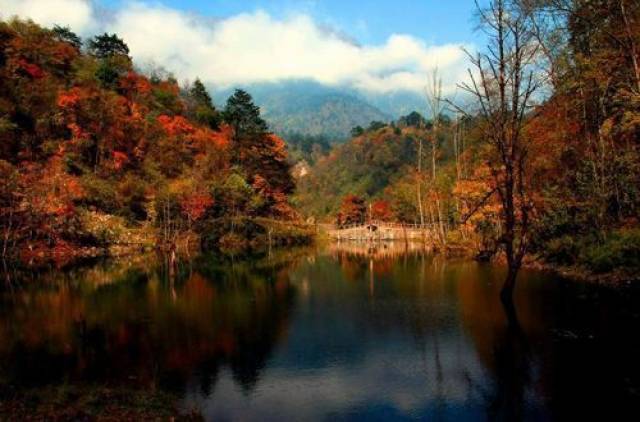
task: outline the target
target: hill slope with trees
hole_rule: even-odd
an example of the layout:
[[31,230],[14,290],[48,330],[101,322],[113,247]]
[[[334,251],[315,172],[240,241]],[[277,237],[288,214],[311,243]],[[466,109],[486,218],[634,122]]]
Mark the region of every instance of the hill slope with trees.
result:
[[[300,135],[325,138],[332,142],[348,140],[350,129],[358,125],[365,126],[372,121],[383,121],[387,122],[391,119],[388,115],[355,94],[348,93],[342,90],[325,87],[315,83],[300,81],[244,86],[245,91],[252,93],[256,103],[261,107],[265,119],[269,124],[273,131],[287,140],[292,136]],[[230,92],[220,92],[215,97],[225,100],[229,96]]]
[[[27,21],[0,22],[0,177],[3,181],[0,192],[0,225],[3,258],[20,258],[24,261],[55,259],[60,261],[85,253],[87,247],[99,248],[113,244],[159,242],[163,247],[174,248],[178,238],[185,233],[207,233],[213,243],[236,234],[234,223],[217,224],[222,228],[213,233],[208,227],[216,221],[252,217],[296,219],[296,214],[287,199],[294,189],[285,141],[270,132],[258,109],[245,91],[235,91],[223,110],[217,110],[203,85],[197,80],[189,86],[179,86],[174,77],[159,72],[146,75],[136,72],[126,43],[114,34],[98,35],[84,42],[67,28],[46,29]],[[258,226],[246,237],[254,237],[263,231]]]
[[[460,86],[468,95],[468,104],[448,103],[441,92],[441,83],[436,73],[427,85],[428,117],[423,123],[415,113],[388,127],[355,130],[353,140],[328,152],[301,181],[296,201],[307,215],[336,222],[365,222],[371,209],[391,210],[385,219],[434,225],[441,248],[457,243],[473,244],[482,259],[500,255],[510,267],[504,293],[511,297],[518,270],[523,263],[558,267],[569,274],[601,279],[605,273],[613,280],[635,279],[640,269],[640,157],[637,150],[640,137],[640,32],[634,22],[640,21],[640,3],[607,0],[592,2],[553,1],[538,3],[496,0],[479,10],[480,26],[489,39],[489,48],[470,57],[471,81]],[[441,114],[447,107],[452,118],[448,120]],[[311,192],[319,192],[320,201]]]

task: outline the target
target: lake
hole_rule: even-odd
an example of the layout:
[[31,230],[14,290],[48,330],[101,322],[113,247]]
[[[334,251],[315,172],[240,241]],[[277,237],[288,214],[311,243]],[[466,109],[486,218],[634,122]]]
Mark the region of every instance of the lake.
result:
[[374,249],[358,244],[336,244],[325,248],[275,251],[250,258],[203,256],[183,261],[172,271],[156,255],[96,263],[63,271],[9,274],[0,293],[0,395],[42,391],[53,386],[109,386],[170,393],[184,412],[198,411],[206,420],[472,420],[640,420],[640,287],[610,287],[567,281],[544,273],[522,271],[515,297],[519,326],[507,323],[498,295],[505,271],[502,267],[468,261],[447,260],[402,246],[382,245]]

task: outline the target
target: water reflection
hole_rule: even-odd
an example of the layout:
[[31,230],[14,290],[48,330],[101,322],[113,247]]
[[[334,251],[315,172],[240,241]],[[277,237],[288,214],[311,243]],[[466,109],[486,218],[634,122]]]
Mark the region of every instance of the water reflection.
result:
[[502,420],[624,419],[638,413],[640,369],[636,356],[640,350],[639,288],[616,289],[567,282],[537,273],[523,273],[515,298],[518,325],[508,322],[498,297],[504,269],[465,261],[447,261],[402,244],[371,246],[345,243],[318,251],[306,250],[279,252],[252,259],[225,259],[202,256],[172,269],[152,257],[36,276],[0,293],[0,384],[26,388],[62,383],[124,385],[173,391],[181,396],[184,409],[198,409],[210,420],[424,419],[445,420],[485,419]]
[[0,305],[0,352],[3,380],[7,384],[26,387],[64,382],[77,382],[136,385],[142,388],[184,390],[188,381],[197,378],[204,393],[211,393],[220,366],[229,367],[236,382],[248,391],[254,386],[275,344],[284,335],[295,296],[283,263],[274,262],[261,266],[260,261],[235,263],[203,258],[179,267],[175,278],[169,278],[167,267],[161,265],[156,267],[109,265],[96,267],[66,275],[52,274],[33,284],[2,294]]

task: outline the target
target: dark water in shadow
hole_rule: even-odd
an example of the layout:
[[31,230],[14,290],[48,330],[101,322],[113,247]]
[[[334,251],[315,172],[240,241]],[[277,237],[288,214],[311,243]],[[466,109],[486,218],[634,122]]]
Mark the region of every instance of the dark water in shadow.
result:
[[520,330],[508,325],[498,297],[503,268],[462,261],[447,261],[413,252],[380,249],[371,255],[365,248],[336,246],[324,251],[289,251],[242,261],[203,256],[182,264],[173,275],[152,257],[98,265],[63,273],[14,277],[0,292],[0,390],[9,386],[16,391],[62,384],[124,386],[148,390],[163,389],[179,396],[184,410],[197,409],[209,420],[381,420],[385,419],[473,420],[640,420],[640,287],[613,288],[569,282],[536,272],[522,272],[515,298]]

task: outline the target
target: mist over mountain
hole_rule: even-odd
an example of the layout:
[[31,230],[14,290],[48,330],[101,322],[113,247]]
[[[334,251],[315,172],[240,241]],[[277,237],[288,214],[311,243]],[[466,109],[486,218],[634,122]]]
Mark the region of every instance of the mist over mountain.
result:
[[424,115],[427,107],[425,96],[417,93],[405,91],[398,91],[383,94],[377,93],[370,93],[364,92],[355,94],[365,101],[385,113],[391,116],[395,120],[412,112],[416,111]]
[[[255,84],[241,87],[251,94],[273,131],[284,136],[293,133],[316,136],[322,135],[334,141],[341,141],[349,138],[350,130],[357,126],[367,127],[372,121],[388,122],[417,109],[425,108],[419,95],[408,93],[376,94],[361,93],[351,89],[330,87],[308,81],[290,81],[278,83]],[[215,103],[222,108],[233,89],[213,91]]]

